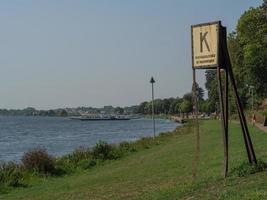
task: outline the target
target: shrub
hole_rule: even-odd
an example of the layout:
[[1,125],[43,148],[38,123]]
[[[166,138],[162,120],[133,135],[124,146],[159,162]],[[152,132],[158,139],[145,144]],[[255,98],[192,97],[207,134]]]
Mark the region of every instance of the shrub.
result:
[[262,113],[264,117],[267,117],[267,109],[265,109]]
[[66,157],[68,156],[65,156],[56,160],[56,164],[55,165],[56,171],[55,175],[60,176],[67,174],[71,174],[74,173],[77,167],[77,166],[76,162],[75,164],[69,161],[70,160]]
[[77,147],[79,148],[76,148],[74,152],[68,155],[69,162],[76,164],[80,161],[86,159],[88,159],[92,157],[92,154],[90,150],[88,149],[90,148],[81,147]]
[[97,161],[95,160],[90,159],[86,160],[83,160],[78,163],[78,166],[81,168],[86,170],[91,168],[95,166],[96,164],[97,166]]
[[[75,151],[56,160],[56,170],[59,171],[60,176],[61,175],[66,174],[70,174],[74,172],[79,167],[84,168],[88,168],[86,167],[80,166],[81,164],[82,163],[92,159],[93,158],[92,153],[89,148],[81,147],[79,147],[75,149]],[[90,165],[92,165],[91,163]]]
[[35,171],[39,173],[50,174],[52,175],[53,174],[56,172],[55,167],[55,160],[52,156],[48,154],[45,148],[35,148],[37,149],[33,149],[25,153],[24,154],[22,158],[23,167],[27,170],[31,171]]
[[144,138],[143,138],[138,141],[137,140],[137,144],[138,144],[142,147],[140,148],[148,149],[155,144],[155,142],[153,138],[151,137],[146,137]]
[[261,160],[258,160],[258,161],[256,165],[253,165],[247,162],[243,162],[240,166],[237,167],[232,170],[232,174],[237,175],[237,176],[242,177],[250,174],[254,174],[258,172],[264,171],[267,167],[267,164]]
[[119,144],[119,148],[122,153],[125,152],[136,152],[137,151],[133,144],[128,142],[123,142]]
[[9,163],[2,163],[0,166],[0,183],[4,184],[5,185],[14,187],[23,186],[24,184],[24,180],[23,175],[20,168],[16,163],[12,162],[7,162]]
[[111,145],[106,142],[102,141],[100,141],[93,147],[92,152],[93,158],[95,159],[110,160],[119,158],[121,155],[119,151],[115,147]]

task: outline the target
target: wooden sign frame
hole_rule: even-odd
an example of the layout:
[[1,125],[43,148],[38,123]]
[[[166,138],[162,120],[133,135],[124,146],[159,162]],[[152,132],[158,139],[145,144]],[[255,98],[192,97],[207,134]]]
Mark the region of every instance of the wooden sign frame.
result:
[[[220,65],[219,61],[220,62],[219,56],[220,52],[219,50],[220,44],[220,32],[219,30],[221,26],[221,21],[213,21],[215,22],[204,23],[193,25],[191,27],[191,35],[192,47],[191,45],[192,53],[192,67],[195,69],[215,69]],[[215,26],[213,25],[217,26],[217,46],[216,44],[217,48],[216,55],[217,55],[216,64],[209,65],[209,64],[204,65],[204,64],[201,66],[195,66],[195,55],[194,46],[197,44],[194,44],[194,29],[200,28],[204,27],[202,28],[210,27]]]
[[[196,166],[199,161],[200,149],[200,136],[199,132],[198,111],[198,101],[196,92],[196,69],[216,69],[217,71],[218,90],[221,110],[221,123],[223,135],[224,153],[224,176],[226,177],[228,172],[229,152],[228,148],[229,144],[228,140],[229,106],[229,78],[231,83],[233,91],[235,96],[238,113],[243,135],[245,146],[247,153],[248,159],[251,164],[257,164],[257,161],[252,142],[250,136],[241,100],[238,94],[236,84],[233,73],[229,54],[227,46],[227,32],[226,27],[222,26],[220,21],[215,22],[207,23],[191,26],[192,46],[192,58],[193,80],[193,86],[194,108],[194,116],[196,127],[197,138],[196,147],[196,155],[194,165],[195,165],[193,175],[195,178],[196,174]],[[193,27],[206,26],[212,25],[214,24],[218,24],[218,35],[217,48],[218,52],[217,63],[216,65],[204,65],[201,67],[194,67],[193,35]],[[221,75],[223,73],[225,73],[225,78],[224,89],[223,87]]]

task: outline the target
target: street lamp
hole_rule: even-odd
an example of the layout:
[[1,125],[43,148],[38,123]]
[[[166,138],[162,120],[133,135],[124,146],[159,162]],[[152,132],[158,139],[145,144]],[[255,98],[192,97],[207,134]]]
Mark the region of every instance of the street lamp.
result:
[[153,127],[153,137],[155,140],[155,126],[154,111],[154,85],[155,81],[153,77],[151,77],[150,82],[152,86],[152,113]]

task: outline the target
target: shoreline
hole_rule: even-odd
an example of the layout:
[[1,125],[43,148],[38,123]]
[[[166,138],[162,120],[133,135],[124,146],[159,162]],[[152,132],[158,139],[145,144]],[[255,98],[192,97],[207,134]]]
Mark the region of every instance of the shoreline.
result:
[[[81,148],[91,148],[95,146],[99,141],[104,141],[108,143],[110,145],[118,145],[121,143],[126,143],[124,142],[132,143],[137,142],[145,138],[152,138],[152,134],[151,136],[147,136],[146,135],[142,136],[138,136],[135,138],[129,138],[125,140],[121,140],[118,138],[114,140],[119,140],[116,142],[109,142],[108,140],[102,139],[101,138],[98,140],[93,144],[86,145],[80,144],[82,145],[77,145],[69,151],[65,153],[60,154],[59,152],[53,152],[51,155],[56,159],[58,159],[65,156],[73,153],[76,149]],[[4,163],[13,162],[17,164],[21,164],[21,159],[23,155],[24,154],[29,151],[33,149],[37,149],[39,148],[46,149],[50,149],[46,147],[48,146],[41,145],[38,145],[31,147],[26,150],[22,152],[20,156],[14,156],[18,158],[12,159],[4,159],[0,160],[0,163]],[[182,124],[170,119],[171,118],[159,118],[157,119],[164,120],[168,120],[173,122],[175,127],[169,130],[163,131],[157,133],[156,136],[158,136],[163,133],[170,132],[174,132],[178,127],[182,127],[184,125]],[[148,120],[148,118],[143,118],[144,120]],[[15,116],[18,117],[26,117],[24,116]],[[44,116],[37,116],[38,118]],[[29,117],[34,117],[32,116],[26,116]],[[8,116],[11,117],[15,117],[13,116]],[[50,118],[52,117],[47,117],[47,116],[45,117]],[[68,119],[67,117],[64,118]],[[54,117],[57,118],[59,117]],[[9,157],[11,156],[6,156]]]
[[[18,163],[10,161],[0,163],[0,175],[6,174],[6,179],[0,179],[0,186],[3,186],[3,191],[9,191],[13,188],[27,188],[32,180],[39,179],[43,177],[47,178],[52,177],[56,178],[59,177],[72,175],[84,170],[89,170],[109,163],[112,161],[120,160],[136,153],[144,152],[151,148],[161,145],[163,145],[172,138],[177,136],[177,134],[182,134],[186,133],[185,129],[190,126],[177,125],[175,129],[171,131],[160,132],[155,138],[151,137],[144,137],[134,141],[125,141],[114,144],[109,144],[104,141],[100,141],[92,147],[78,147],[72,152],[62,156],[54,157],[47,153],[46,149],[38,148],[30,150],[23,155],[22,162]],[[47,164],[51,165],[51,167],[47,169]]]

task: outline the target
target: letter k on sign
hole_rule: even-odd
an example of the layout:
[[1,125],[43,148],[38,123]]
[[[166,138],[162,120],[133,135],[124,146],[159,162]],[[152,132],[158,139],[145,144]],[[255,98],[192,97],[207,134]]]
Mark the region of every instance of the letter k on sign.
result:
[[200,52],[203,52],[203,42],[204,42],[208,51],[210,52],[210,50],[207,40],[206,35],[207,37],[208,32],[205,32],[203,35],[203,32],[200,32]]

